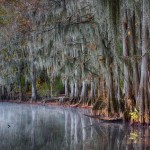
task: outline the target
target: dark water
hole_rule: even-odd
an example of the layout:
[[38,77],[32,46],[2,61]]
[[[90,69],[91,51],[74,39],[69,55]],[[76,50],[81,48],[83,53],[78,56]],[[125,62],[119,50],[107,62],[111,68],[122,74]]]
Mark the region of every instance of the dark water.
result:
[[150,129],[144,129],[138,128],[134,129],[122,124],[102,123],[93,119],[87,117],[83,115],[88,110],[72,109],[66,109],[58,107],[46,107],[42,106],[22,105],[5,103],[1,103],[0,106],[0,150],[133,150],[131,149],[140,150],[150,150]]

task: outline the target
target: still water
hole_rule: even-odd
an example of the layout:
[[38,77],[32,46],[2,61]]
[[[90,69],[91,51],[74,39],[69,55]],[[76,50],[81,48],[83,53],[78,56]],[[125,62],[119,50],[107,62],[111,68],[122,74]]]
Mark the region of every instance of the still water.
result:
[[134,129],[123,124],[105,123],[92,119],[83,115],[84,113],[88,113],[87,110],[75,109],[59,107],[38,106],[30,105],[4,103],[0,103],[0,150],[133,150],[150,150],[150,129],[146,128],[136,128]]

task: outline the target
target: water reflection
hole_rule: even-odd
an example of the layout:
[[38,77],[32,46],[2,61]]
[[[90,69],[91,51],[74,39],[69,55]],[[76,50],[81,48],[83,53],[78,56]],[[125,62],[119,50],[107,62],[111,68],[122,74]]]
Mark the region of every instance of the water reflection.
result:
[[1,103],[0,106],[0,150],[126,150],[133,150],[131,149],[140,150],[148,150],[150,147],[150,129],[129,128],[125,125],[120,124],[116,124],[100,123],[100,122],[87,117],[82,114],[84,113],[88,113],[87,110],[81,110],[67,109],[52,107],[37,106],[25,105],[21,105],[5,103]]

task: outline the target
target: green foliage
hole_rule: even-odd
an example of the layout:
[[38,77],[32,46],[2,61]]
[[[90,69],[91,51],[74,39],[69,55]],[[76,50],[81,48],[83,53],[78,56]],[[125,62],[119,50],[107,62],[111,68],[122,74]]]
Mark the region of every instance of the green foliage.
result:
[[55,80],[54,84],[52,85],[54,86],[53,90],[56,95],[60,93],[64,90],[64,87],[60,78],[61,77],[57,77]]
[[38,95],[42,96],[41,97],[45,96],[49,96],[50,94],[50,90],[52,85],[53,92],[53,96],[56,96],[64,90],[64,87],[60,78],[61,77],[56,77],[56,78],[53,84],[50,84],[50,79],[47,79],[47,81],[42,81],[41,78],[38,78],[37,81],[37,89]]
[[47,96],[50,94],[49,90],[50,92],[49,88],[50,90],[48,83],[44,81],[42,83],[41,78],[38,78],[37,81],[37,91],[39,96],[44,97],[42,96]]
[[0,25],[7,25],[8,24],[8,20],[6,18],[2,17],[0,17]]

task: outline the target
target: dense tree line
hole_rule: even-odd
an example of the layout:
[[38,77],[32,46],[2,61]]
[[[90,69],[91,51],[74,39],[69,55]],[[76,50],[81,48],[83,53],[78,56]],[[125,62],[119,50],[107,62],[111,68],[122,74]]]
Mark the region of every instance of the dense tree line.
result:
[[[138,121],[149,124],[150,116],[150,56],[149,46],[150,16],[150,4],[149,0],[70,0],[24,0],[16,1],[10,0],[4,1],[2,0],[0,10],[0,42],[1,46],[0,53],[0,67],[1,71],[0,78],[0,93],[1,99],[13,98],[18,92],[20,100],[31,92],[32,100],[37,100],[39,93],[37,88],[49,91],[45,95],[54,96],[56,82],[60,79],[63,84],[65,96],[70,98],[70,103],[81,103],[94,105],[94,108],[99,110],[106,115],[124,114],[127,119],[129,111],[134,122]],[[46,88],[42,86],[44,84]]]

